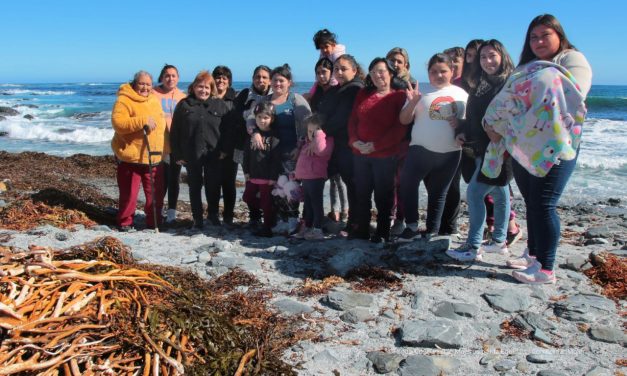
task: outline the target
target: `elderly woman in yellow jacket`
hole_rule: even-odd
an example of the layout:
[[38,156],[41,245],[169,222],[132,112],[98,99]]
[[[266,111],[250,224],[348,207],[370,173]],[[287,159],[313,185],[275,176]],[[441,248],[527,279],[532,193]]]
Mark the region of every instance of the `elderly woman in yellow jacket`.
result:
[[[111,144],[118,163],[117,172],[117,179],[119,191],[119,210],[117,218],[117,223],[121,231],[127,231],[133,229],[133,215],[136,207],[137,195],[141,181],[146,199],[145,210],[147,228],[154,228],[160,224],[154,221],[154,217],[160,223],[163,200],[163,168],[161,162],[164,145],[165,119],[159,100],[152,94],[152,78],[150,74],[144,71],[139,71],[134,76],[133,80],[120,86],[117,99],[112,110],[112,124],[115,132]],[[154,181],[151,188],[150,179],[151,173]],[[154,209],[160,215],[154,216]],[[155,198],[156,204],[151,198]]]

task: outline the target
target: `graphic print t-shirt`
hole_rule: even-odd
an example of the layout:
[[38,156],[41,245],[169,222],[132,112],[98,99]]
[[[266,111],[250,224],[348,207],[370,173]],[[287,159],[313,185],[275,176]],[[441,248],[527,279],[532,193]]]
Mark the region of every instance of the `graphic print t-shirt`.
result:
[[423,91],[421,87],[422,98],[416,106],[414,117],[414,125],[412,129],[410,146],[415,145],[422,146],[431,151],[441,153],[456,151],[462,149],[455,142],[455,133],[453,128],[449,125],[448,118],[453,117],[460,119],[465,119],[465,112],[468,95],[464,90],[456,86],[451,85],[441,89],[437,89],[429,85]]

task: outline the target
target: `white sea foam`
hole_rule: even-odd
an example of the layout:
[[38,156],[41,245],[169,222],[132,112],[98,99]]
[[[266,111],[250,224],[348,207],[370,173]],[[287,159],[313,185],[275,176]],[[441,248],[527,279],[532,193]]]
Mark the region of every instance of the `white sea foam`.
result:
[[0,95],[30,95],[34,96],[41,95],[39,96],[58,95],[72,95],[76,93],[75,91],[66,91],[44,90],[36,90],[14,89],[8,89],[6,90],[0,90]]
[[34,123],[27,120],[23,121],[8,121],[0,122],[0,131],[7,132],[7,137],[14,139],[31,140],[38,140],[58,142],[79,143],[99,143],[111,140],[113,133],[113,129],[109,128],[99,128],[91,126],[85,126],[74,124],[51,124],[48,122],[42,122]]
[[582,167],[590,169],[627,170],[627,142],[627,122],[623,121],[593,118],[587,120],[585,125],[578,164]]
[[17,84],[12,84],[6,83],[4,84],[0,84],[0,87],[20,87],[23,85]]

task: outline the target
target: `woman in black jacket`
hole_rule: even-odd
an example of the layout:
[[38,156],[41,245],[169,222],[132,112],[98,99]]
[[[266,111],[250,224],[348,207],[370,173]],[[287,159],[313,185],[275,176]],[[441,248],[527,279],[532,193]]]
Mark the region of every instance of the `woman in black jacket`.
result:
[[334,149],[329,163],[328,172],[329,176],[339,173],[346,187],[348,203],[348,217],[347,230],[351,232],[354,219],[355,199],[355,188],[353,182],[353,153],[348,144],[348,123],[357,92],[364,87],[363,80],[365,76],[363,70],[352,55],[344,54],[337,58],[334,64],[334,75],[339,84],[332,88],[318,105],[318,112],[324,119],[322,128],[328,137],[334,137]]
[[185,166],[188,172],[189,194],[195,228],[203,228],[203,212],[201,196],[201,190],[204,182],[205,188],[205,193],[208,206],[208,218],[211,225],[220,225],[218,214],[220,193],[220,180],[215,177],[221,175],[221,164],[219,163],[228,150],[233,150],[231,130],[227,125],[236,113],[222,100],[214,97],[217,91],[214,79],[208,71],[201,71],[196,77],[188,90],[189,96],[177,105],[173,118],[171,129],[171,150],[173,158],[177,163]]

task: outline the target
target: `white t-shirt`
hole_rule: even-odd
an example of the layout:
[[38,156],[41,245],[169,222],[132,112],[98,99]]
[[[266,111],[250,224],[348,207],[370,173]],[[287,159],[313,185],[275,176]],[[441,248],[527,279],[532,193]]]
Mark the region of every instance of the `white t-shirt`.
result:
[[415,145],[422,146],[431,151],[441,153],[445,153],[459,150],[462,148],[456,144],[454,130],[449,124],[447,119],[454,116],[460,119],[464,119],[467,99],[468,95],[464,90],[455,85],[451,85],[441,89],[437,89],[428,84],[425,90],[421,90],[422,96],[416,107],[414,114],[414,124],[412,129],[410,146]]

